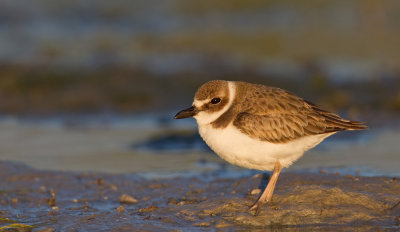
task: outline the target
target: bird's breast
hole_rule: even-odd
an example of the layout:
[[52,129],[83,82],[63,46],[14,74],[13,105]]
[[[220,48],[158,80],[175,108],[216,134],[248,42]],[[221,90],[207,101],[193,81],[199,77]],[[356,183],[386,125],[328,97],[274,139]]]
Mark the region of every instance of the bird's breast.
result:
[[214,128],[210,125],[199,125],[199,131],[200,135],[210,148],[223,159],[232,164],[251,169],[266,170],[272,170],[276,161],[279,160],[283,167],[288,167],[296,160],[302,156],[305,151],[315,146],[328,136],[327,134],[323,135],[305,137],[286,143],[281,143],[277,144],[252,138],[242,132],[233,125],[231,124],[222,129],[218,128]]
[[230,125],[222,129],[218,128],[217,129],[211,126],[199,126],[199,133],[204,140],[213,151],[223,159],[232,164],[247,168],[263,170],[272,170],[276,159],[274,155],[270,155],[275,149],[273,144],[253,139],[242,133],[232,125]]

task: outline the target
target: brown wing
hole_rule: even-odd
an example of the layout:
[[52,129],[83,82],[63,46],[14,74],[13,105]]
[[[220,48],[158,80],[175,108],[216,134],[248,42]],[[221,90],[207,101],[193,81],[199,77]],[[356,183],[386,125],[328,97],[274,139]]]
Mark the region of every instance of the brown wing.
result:
[[283,143],[304,136],[328,133],[345,130],[357,130],[366,129],[367,127],[361,123],[343,119],[337,115],[321,109],[315,105],[304,100],[288,92],[278,88],[266,87],[264,89],[252,91],[244,101],[247,102],[253,98],[252,104],[246,104],[241,113],[237,115],[232,123],[244,133],[254,138],[275,143]]

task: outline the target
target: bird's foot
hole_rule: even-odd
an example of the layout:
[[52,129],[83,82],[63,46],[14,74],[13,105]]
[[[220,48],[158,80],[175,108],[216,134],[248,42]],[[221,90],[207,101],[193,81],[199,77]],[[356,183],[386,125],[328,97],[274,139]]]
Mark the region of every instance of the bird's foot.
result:
[[254,202],[254,205],[249,208],[249,212],[255,211],[254,212],[253,216],[258,216],[261,211],[263,206],[267,204],[270,201],[266,201],[266,202],[258,200],[255,204]]

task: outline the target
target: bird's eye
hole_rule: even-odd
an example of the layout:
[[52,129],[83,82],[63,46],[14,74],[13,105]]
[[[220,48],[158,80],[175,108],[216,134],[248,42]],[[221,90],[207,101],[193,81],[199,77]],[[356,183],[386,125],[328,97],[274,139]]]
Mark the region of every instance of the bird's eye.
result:
[[213,98],[211,101],[212,104],[217,104],[222,100],[219,98]]

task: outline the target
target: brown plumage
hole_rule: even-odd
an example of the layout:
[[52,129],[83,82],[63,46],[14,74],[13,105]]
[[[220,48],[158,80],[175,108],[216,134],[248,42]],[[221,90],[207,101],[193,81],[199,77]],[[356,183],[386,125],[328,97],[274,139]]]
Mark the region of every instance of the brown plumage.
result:
[[[242,85],[243,97],[236,99],[231,108],[232,112],[227,111],[225,114],[230,117],[234,124],[239,130],[253,138],[274,143],[284,143],[304,136],[330,133],[345,130],[362,130],[368,127],[360,122],[346,120],[335,114],[324,110],[313,104],[283,89],[261,85],[237,82],[238,85]],[[214,126],[219,127],[217,119]],[[233,112],[239,112],[234,115]]]

